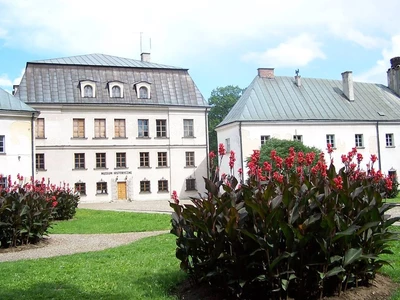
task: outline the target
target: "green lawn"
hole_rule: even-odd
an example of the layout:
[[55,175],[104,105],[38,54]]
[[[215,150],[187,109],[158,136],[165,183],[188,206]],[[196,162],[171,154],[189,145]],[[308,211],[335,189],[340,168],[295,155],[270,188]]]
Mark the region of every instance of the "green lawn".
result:
[[0,263],[0,299],[4,300],[25,299],[87,299],[91,300],[110,299],[176,299],[169,295],[170,289],[185,277],[184,273],[179,270],[179,262],[175,257],[175,237],[170,234],[164,234],[159,236],[143,239],[128,245],[102,251],[43,259]]
[[387,199],[385,200],[388,202],[395,203],[399,203],[400,205],[400,193],[395,197],[397,198]]
[[138,232],[145,231],[167,230],[171,228],[171,216],[168,214],[156,214],[125,212],[105,211],[85,209],[77,209],[74,219],[66,221],[59,221],[52,225],[54,227],[50,230],[50,234],[83,234],[106,233]]

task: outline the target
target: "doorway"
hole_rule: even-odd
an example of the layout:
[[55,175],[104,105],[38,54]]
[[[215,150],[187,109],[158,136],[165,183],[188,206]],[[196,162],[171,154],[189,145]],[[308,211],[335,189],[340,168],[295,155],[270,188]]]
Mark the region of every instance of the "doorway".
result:
[[118,199],[119,200],[126,200],[126,182],[117,182]]

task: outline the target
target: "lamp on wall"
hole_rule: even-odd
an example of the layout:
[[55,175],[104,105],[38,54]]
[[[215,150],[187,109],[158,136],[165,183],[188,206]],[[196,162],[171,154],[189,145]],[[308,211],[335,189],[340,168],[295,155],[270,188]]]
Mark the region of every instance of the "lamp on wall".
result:
[[127,180],[127,176],[125,176],[125,180]]

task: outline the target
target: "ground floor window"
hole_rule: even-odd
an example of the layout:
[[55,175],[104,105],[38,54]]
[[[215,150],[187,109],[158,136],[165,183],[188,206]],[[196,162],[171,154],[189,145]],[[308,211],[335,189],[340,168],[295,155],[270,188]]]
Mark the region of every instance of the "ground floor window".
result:
[[195,178],[190,178],[186,179],[186,189],[187,191],[191,191],[196,190],[196,182]]
[[148,180],[144,180],[140,181],[140,192],[150,192],[150,181]]
[[96,193],[99,194],[107,194],[107,182],[97,182],[96,185]]
[[80,195],[86,195],[86,183],[81,182],[77,182],[76,184],[75,182],[75,191],[80,193]]
[[7,186],[7,177],[5,176],[0,175],[0,188],[6,188]]
[[168,192],[168,180],[159,180],[158,183],[158,191],[161,192]]

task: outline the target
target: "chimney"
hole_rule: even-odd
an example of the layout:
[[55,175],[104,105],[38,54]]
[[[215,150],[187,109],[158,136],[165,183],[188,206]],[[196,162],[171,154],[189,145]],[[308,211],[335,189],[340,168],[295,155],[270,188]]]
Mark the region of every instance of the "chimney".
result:
[[258,75],[260,78],[264,78],[273,79],[274,77],[274,68],[258,68]]
[[13,88],[12,95],[15,95],[18,90],[19,86],[20,85],[13,85]]
[[143,52],[142,54],[141,52],[141,61],[144,62],[150,62],[150,53]]
[[302,86],[301,85],[301,76],[297,75],[295,77],[295,82],[298,87]]
[[354,101],[354,93],[353,80],[352,71],[347,71],[342,73],[341,72],[342,78],[343,88],[343,92],[348,99],[350,101]]
[[391,65],[391,69],[390,67],[387,72],[388,86],[395,93],[400,96],[400,57],[393,57],[390,61]]

